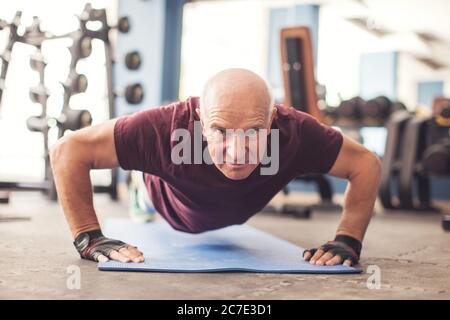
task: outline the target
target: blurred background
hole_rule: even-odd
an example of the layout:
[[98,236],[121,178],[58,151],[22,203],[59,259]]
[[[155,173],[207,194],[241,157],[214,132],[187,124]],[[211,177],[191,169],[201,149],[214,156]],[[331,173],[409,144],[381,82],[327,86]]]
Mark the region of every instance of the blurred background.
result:
[[[139,110],[200,94],[204,81],[217,71],[232,67],[248,68],[266,78],[273,88],[277,103],[286,103],[286,83],[283,79],[280,30],[291,27],[307,27],[311,36],[313,72],[315,76],[318,107],[326,122],[354,137],[380,156],[384,156],[388,134],[387,122],[393,111],[400,108],[411,116],[436,116],[436,98],[450,97],[450,2],[445,0],[324,0],[320,1],[282,0],[209,1],[157,0],[100,0],[84,1],[20,0],[0,3],[2,68],[0,122],[0,186],[45,189],[51,180],[46,161],[46,150],[57,138],[73,129]],[[98,191],[114,192],[116,181],[123,181],[123,174],[106,170],[91,172]],[[450,185],[445,174],[435,174],[431,179],[431,194],[437,199],[450,199]],[[378,116],[375,122],[368,121],[360,103],[379,98],[373,110],[380,113],[380,97],[384,98],[389,110]],[[315,191],[314,185],[294,181],[289,188],[301,191]],[[331,178],[328,182],[338,194],[344,191],[346,182]],[[32,68],[30,61],[40,54],[45,65],[45,72]],[[107,25],[96,25],[95,12],[106,12]],[[75,47],[80,46],[80,38],[88,40],[88,54],[77,52]],[[68,117],[69,112],[76,124],[63,123],[61,116]],[[88,111],[86,124],[81,122],[82,111]],[[30,116],[39,126],[30,129]],[[38,95],[45,96],[45,109],[40,99]],[[35,98],[29,96],[34,89]]]

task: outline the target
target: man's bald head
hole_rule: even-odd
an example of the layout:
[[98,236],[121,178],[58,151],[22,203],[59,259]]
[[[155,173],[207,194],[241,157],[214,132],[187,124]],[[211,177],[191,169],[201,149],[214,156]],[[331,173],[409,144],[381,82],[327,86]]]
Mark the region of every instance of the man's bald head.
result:
[[270,118],[273,106],[273,100],[271,91],[266,81],[252,71],[244,69],[235,68],[231,69],[227,69],[216,74],[206,81],[204,86],[200,102],[203,115],[209,114],[210,109],[217,107],[239,110],[239,112],[263,112]]
[[[201,119],[203,134],[207,139],[209,152],[217,168],[227,177],[236,180],[245,179],[257,167],[266,145],[267,136],[270,132],[271,126],[276,110],[273,106],[273,100],[268,84],[260,77],[251,71],[243,69],[228,69],[216,74],[206,82],[200,102],[200,109],[195,110]],[[233,133],[245,131],[250,136],[241,138]],[[250,157],[257,161],[249,161]],[[226,156],[226,162],[221,160]],[[231,129],[233,134],[229,135]]]

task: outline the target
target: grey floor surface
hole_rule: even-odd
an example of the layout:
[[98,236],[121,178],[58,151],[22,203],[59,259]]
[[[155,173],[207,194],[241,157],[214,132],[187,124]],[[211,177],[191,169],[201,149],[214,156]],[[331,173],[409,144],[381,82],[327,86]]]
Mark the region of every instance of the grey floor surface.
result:
[[[99,272],[94,263],[80,260],[72,246],[71,239],[62,211],[57,204],[48,201],[40,193],[13,193],[10,205],[0,204],[0,217],[11,215],[30,217],[31,221],[9,222],[0,222],[0,299],[201,299],[413,299],[450,299],[450,234],[441,229],[439,215],[402,212],[390,213],[378,212],[370,225],[364,246],[361,265],[365,272],[357,275],[325,275],[226,273],[190,274]],[[247,223],[303,247],[317,246],[333,236],[340,214],[331,212],[315,212],[310,220],[295,219],[290,217],[270,214],[258,214]],[[127,217],[127,208],[125,204],[111,202],[106,195],[95,195],[95,205],[102,222],[111,217]],[[69,289],[67,285],[73,266],[80,267],[81,289]],[[380,289],[369,289],[367,283],[373,275],[369,270],[379,270]]]

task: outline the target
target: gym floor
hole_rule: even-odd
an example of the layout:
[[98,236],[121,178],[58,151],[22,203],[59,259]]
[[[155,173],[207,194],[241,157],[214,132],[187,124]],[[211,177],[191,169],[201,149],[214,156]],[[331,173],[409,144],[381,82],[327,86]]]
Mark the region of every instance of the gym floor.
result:
[[[369,228],[365,242],[360,266],[366,271],[369,265],[379,266],[381,273],[381,289],[368,289],[367,282],[370,274],[344,275],[263,274],[247,273],[215,273],[197,274],[167,273],[136,273],[102,272],[97,270],[95,263],[80,260],[73,248],[69,231],[60,207],[44,198],[40,193],[12,193],[10,205],[0,205],[0,217],[12,215],[30,217],[30,221],[0,222],[0,299],[231,299],[450,299],[450,277],[448,273],[450,266],[450,234],[441,230],[439,214],[402,212],[388,213],[379,209]],[[314,246],[328,240],[333,235],[340,214],[331,212],[314,212],[312,219],[303,220],[285,216],[261,213],[250,219],[249,224],[303,247]],[[95,195],[96,208],[102,222],[111,217],[127,217],[127,207],[124,202],[112,203],[107,195]],[[81,271],[81,289],[69,290],[66,283],[68,277],[67,268],[73,265],[79,266]],[[292,194],[290,201],[306,198],[302,194]]]

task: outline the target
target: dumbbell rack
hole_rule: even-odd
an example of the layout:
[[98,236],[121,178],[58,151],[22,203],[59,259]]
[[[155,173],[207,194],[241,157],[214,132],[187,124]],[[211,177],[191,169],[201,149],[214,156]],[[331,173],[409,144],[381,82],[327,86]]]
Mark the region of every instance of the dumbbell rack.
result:
[[[91,50],[91,39],[99,39],[104,43],[105,53],[108,100],[108,114],[109,118],[115,117],[115,98],[113,78],[113,52],[109,34],[110,29],[117,28],[121,32],[129,32],[129,23],[126,17],[120,19],[117,27],[110,27],[107,22],[106,9],[93,9],[88,2],[79,18],[80,24],[79,29],[64,35],[56,36],[40,30],[40,20],[34,16],[32,25],[26,28],[24,35],[19,36],[17,30],[21,23],[21,12],[17,12],[11,24],[0,19],[0,29],[9,28],[9,40],[2,57],[2,67],[0,77],[0,109],[1,107],[1,99],[4,89],[4,80],[6,76],[13,46],[17,41],[37,48],[36,55],[41,55],[41,61],[32,58],[31,65],[36,64],[34,69],[40,73],[40,87],[32,89],[30,93],[31,98],[42,105],[42,112],[40,116],[28,118],[27,126],[32,131],[44,134],[45,181],[28,183],[24,182],[0,182],[0,190],[38,190],[46,192],[50,199],[57,200],[56,189],[54,185],[48,152],[48,132],[52,123],[58,127],[58,137],[63,137],[65,130],[75,130],[91,123],[90,113],[86,110],[74,110],[70,108],[69,103],[72,94],[82,92],[86,89],[87,81],[86,76],[76,74],[76,64],[79,60],[88,56]],[[61,116],[56,119],[47,117],[46,110],[46,102],[48,94],[43,83],[43,75],[45,68],[45,62],[40,51],[42,42],[62,38],[70,38],[74,41],[70,49],[72,57],[68,79],[63,85],[64,89],[64,101]],[[112,199],[117,199],[117,169],[111,169],[111,183],[106,186],[93,186],[94,192],[103,193],[109,193]],[[143,89],[134,83],[126,88],[128,102],[134,104],[141,103],[143,96]],[[93,21],[100,22],[102,27],[94,31],[88,28],[88,23]],[[7,196],[2,195],[2,202],[7,202]],[[80,90],[80,86],[84,87],[84,90]],[[79,84],[85,82],[83,86]]]
[[[2,68],[0,76],[2,85],[0,89],[0,108],[2,95],[5,88],[4,85],[11,57],[11,53],[14,45],[18,42],[31,45],[35,47],[36,51],[31,61],[32,68],[39,73],[39,85],[31,90],[30,96],[36,96],[37,102],[41,104],[42,108],[41,115],[37,118],[46,118],[46,110],[48,94],[47,90],[44,84],[44,74],[46,64],[42,55],[41,49],[41,45],[48,35],[40,30],[40,22],[38,18],[34,16],[31,26],[27,27],[23,35],[19,37],[18,30],[19,25],[20,27],[22,14],[19,10],[10,24],[5,23],[4,21],[0,22],[2,29],[9,27],[9,37],[7,45],[2,56]],[[0,182],[0,189],[13,190],[40,190],[47,191],[51,190],[50,180],[48,178],[51,173],[50,163],[48,157],[48,130],[47,127],[41,131],[44,137],[45,173],[46,180],[42,182],[32,182],[28,183],[22,182]],[[5,195],[2,201],[7,202],[7,195]]]
[[[113,67],[114,63],[112,46],[109,35],[111,28],[108,24],[107,17],[105,9],[93,9],[90,4],[87,3],[80,17],[80,29],[83,35],[80,38],[80,46],[83,36],[93,39],[99,39],[104,43],[106,62],[106,73],[108,98],[108,103],[109,119],[114,118],[116,115],[113,76]],[[118,170],[114,168],[115,169],[111,169],[111,183],[107,186],[94,186],[94,192],[101,193],[109,193],[113,200],[117,200],[118,196],[117,192]],[[87,24],[94,21],[100,22],[103,27],[95,31],[89,29]]]

